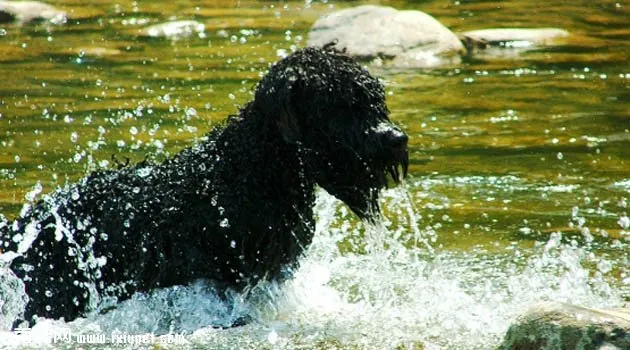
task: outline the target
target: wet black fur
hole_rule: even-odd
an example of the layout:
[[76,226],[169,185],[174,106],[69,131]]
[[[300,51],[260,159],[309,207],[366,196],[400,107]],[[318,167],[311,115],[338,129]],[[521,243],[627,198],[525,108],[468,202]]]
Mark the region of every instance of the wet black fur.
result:
[[296,52],[274,65],[258,85],[253,101],[208,134],[206,139],[159,165],[138,164],[120,169],[94,172],[78,183],[44,197],[24,215],[1,229],[0,246],[4,251],[19,249],[20,235],[36,237],[29,249],[13,260],[11,268],[24,282],[30,300],[25,311],[25,320],[32,321],[34,316],[72,320],[95,308],[93,295],[112,296],[122,301],[137,291],[188,283],[197,278],[211,279],[221,286],[239,291],[262,279],[283,280],[297,265],[298,259],[311,242],[314,230],[313,208],[317,184],[343,201],[362,218],[371,218],[377,211],[378,190],[386,185],[386,172],[398,177],[398,164],[406,171],[407,160],[406,135],[389,121],[382,84],[350,58],[329,48],[308,48]]

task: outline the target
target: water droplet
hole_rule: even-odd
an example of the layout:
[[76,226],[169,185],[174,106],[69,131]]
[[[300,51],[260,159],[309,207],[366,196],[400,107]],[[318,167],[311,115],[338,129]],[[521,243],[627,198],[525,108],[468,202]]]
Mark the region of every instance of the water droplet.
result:
[[220,227],[224,228],[228,228],[230,227],[229,220],[226,218],[225,218],[221,220],[219,224],[220,226]]
[[232,248],[236,248],[236,243],[233,239],[230,243],[230,247]]
[[185,114],[188,119],[192,118],[193,117],[197,116],[197,112],[195,108],[189,107],[185,109]]
[[270,344],[272,344],[272,345],[277,343],[279,339],[279,337],[278,333],[274,330],[272,330],[268,335],[268,337],[267,337]]
[[38,183],[34,185],[31,191],[27,192],[25,196],[25,199],[30,202],[34,201],[38,194],[41,193],[43,188],[40,182],[36,182]]
[[154,168],[149,167],[145,167],[137,170],[137,175],[141,177],[145,177],[150,175],[153,169]]
[[221,37],[226,38],[230,35],[229,34],[226,30],[222,29],[217,31],[217,36]]
[[611,271],[612,269],[612,263],[606,260],[603,260],[603,259],[599,261],[597,265],[598,270],[603,274],[605,274]]

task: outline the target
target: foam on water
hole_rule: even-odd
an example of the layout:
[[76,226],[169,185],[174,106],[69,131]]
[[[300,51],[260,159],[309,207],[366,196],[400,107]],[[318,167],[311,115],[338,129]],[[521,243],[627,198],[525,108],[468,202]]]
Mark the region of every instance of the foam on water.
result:
[[[70,322],[43,320],[25,335],[8,332],[17,308],[23,306],[23,287],[6,268],[0,268],[0,327],[0,347],[78,347],[82,344],[53,344],[50,339],[61,332],[76,334],[109,334],[119,332],[130,334],[184,334],[185,346],[217,349],[260,348],[292,349],[298,347],[315,348],[344,347],[382,349],[413,346],[422,343],[428,349],[488,349],[499,343],[510,325],[519,314],[538,301],[554,300],[592,307],[620,306],[622,298],[603,278],[601,273],[591,273],[583,265],[599,261],[593,253],[575,244],[564,244],[561,233],[554,233],[546,244],[539,244],[530,252],[514,247],[501,254],[491,254],[480,251],[461,253],[433,250],[432,246],[436,233],[430,229],[421,229],[421,221],[408,197],[406,188],[385,191],[387,216],[380,225],[367,228],[348,218],[352,215],[332,197],[324,193],[319,194],[316,210],[318,217],[316,235],[294,278],[284,285],[262,284],[250,290],[248,300],[237,294],[229,296],[228,302],[220,300],[210,282],[197,281],[189,285],[158,290],[151,294],[139,294],[115,307],[113,311]],[[245,326],[221,330],[209,325],[229,324],[243,317],[251,317],[254,321]],[[180,348],[180,344],[163,347]],[[125,348],[127,344],[113,346]]]

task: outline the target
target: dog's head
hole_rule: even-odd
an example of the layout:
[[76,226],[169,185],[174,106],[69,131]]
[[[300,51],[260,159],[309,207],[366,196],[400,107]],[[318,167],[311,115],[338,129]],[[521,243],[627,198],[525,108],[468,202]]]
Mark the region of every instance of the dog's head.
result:
[[406,175],[408,164],[407,135],[390,121],[382,84],[351,58],[325,45],[324,48],[307,48],[294,53],[274,65],[258,85],[253,106],[269,120],[284,142],[296,145],[305,164],[307,174],[320,186],[344,202],[362,219],[371,218],[378,212],[378,191],[387,185],[387,173],[397,183]]

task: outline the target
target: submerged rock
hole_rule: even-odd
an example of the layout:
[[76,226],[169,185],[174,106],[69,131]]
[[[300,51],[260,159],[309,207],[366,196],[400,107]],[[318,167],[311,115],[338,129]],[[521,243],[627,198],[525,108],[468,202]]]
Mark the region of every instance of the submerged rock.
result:
[[488,29],[469,31],[458,34],[470,54],[473,55],[477,52],[493,47],[517,49],[525,50],[533,47],[546,46],[552,45],[560,42],[562,38],[566,38],[570,35],[566,30],[555,28],[499,28],[497,29]]
[[555,28],[499,28],[495,29],[486,29],[463,32],[459,34],[460,37],[476,41],[481,41],[489,43],[524,42],[532,44],[550,44],[556,39],[569,36],[569,34],[566,30]]
[[505,350],[574,349],[630,349],[630,309],[623,308],[617,309],[593,309],[561,303],[542,303],[533,307],[514,324],[509,329],[500,348]]
[[454,33],[428,14],[420,11],[400,11],[390,7],[365,5],[334,12],[317,20],[310,31],[308,39],[308,46],[320,46],[335,41],[337,49],[345,49],[348,54],[355,57],[367,59],[378,58],[395,58],[391,63],[395,66],[431,67],[436,66],[459,59],[459,55],[465,52],[464,46]]
[[172,39],[187,38],[195,35],[200,36],[205,36],[205,25],[199,22],[192,20],[183,20],[181,21],[174,21],[157,24],[143,29],[141,30],[139,36],[144,37],[158,38],[160,37]]
[[0,1],[0,23],[8,23],[12,22],[27,23],[38,21],[48,21],[54,24],[64,24],[67,20],[67,14],[48,4],[36,1]]

